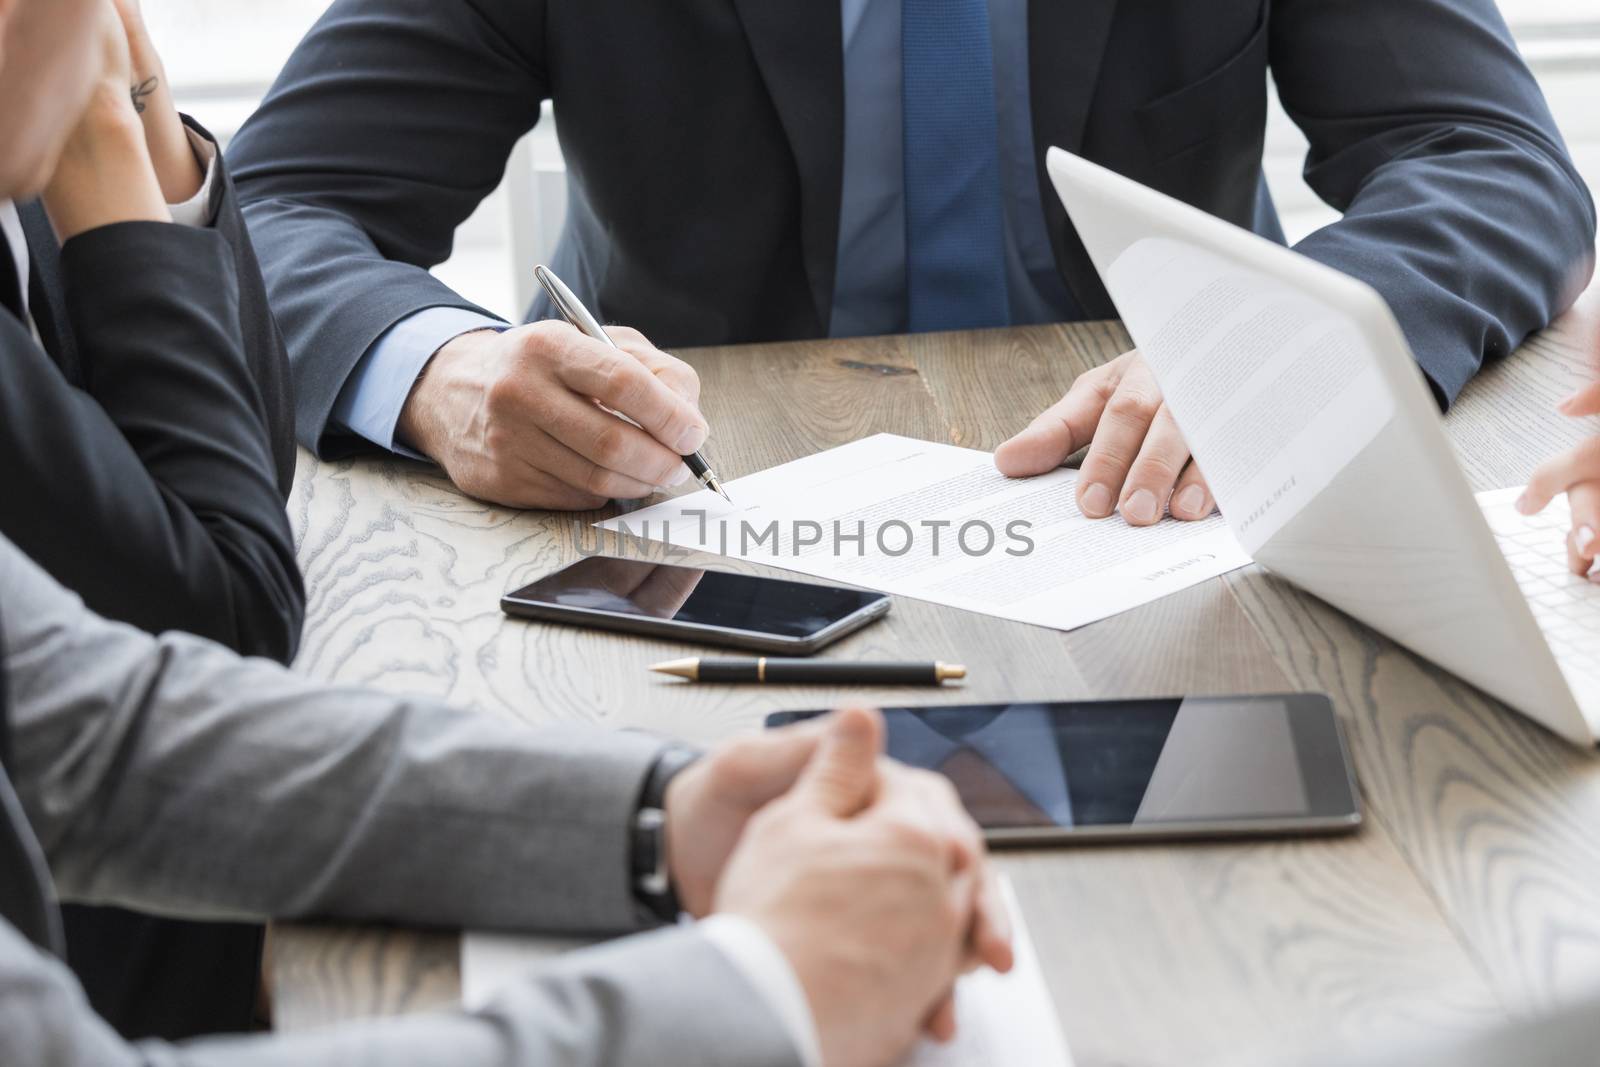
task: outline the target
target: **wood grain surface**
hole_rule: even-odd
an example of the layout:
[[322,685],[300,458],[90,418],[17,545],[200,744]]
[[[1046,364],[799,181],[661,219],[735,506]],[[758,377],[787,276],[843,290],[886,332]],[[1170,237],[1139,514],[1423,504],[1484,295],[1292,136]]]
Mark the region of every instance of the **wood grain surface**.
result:
[[[837,656],[961,658],[973,671],[963,688],[873,691],[879,702],[1327,690],[1349,729],[1370,819],[1361,835],[1338,840],[1036,850],[1005,853],[1069,1040],[1081,1065],[1287,1060],[1299,1050],[1458,1031],[1594,991],[1600,968],[1600,765],[1325,605],[1254,568],[1068,634],[898,598],[891,617],[838,645]],[[612,512],[566,515],[510,512],[461,497],[431,468],[386,458],[324,464],[303,453],[291,508],[311,602],[299,669],[322,678],[435,695],[490,714],[649,729],[703,743],[757,728],[768,710],[828,706],[863,694],[818,688],[695,688],[649,675],[646,664],[699,650],[666,642],[507,620],[497,611],[498,596],[601,545],[589,523]],[[682,353],[701,373],[713,463],[730,479],[883,430],[990,450],[1062,393],[1077,373],[1123,351],[1128,339],[1114,323],[707,350]],[[450,1004],[460,992],[455,935],[308,924],[274,930],[277,1024],[284,1029]],[[1597,299],[1480,377],[1445,422],[1476,489],[1520,482],[1535,463],[1588,428],[1555,416],[1552,404],[1596,370],[1600,333]],[[727,569],[762,571],[758,565],[689,557]]]

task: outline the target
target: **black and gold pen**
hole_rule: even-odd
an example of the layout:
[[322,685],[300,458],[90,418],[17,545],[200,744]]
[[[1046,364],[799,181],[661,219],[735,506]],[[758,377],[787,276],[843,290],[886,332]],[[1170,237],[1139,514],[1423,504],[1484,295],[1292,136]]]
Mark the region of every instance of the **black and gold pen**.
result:
[[655,664],[650,670],[702,683],[775,683],[849,685],[933,685],[964,678],[968,672],[964,666],[939,662],[859,662],[760,657],[756,659],[691,658]]
[[[565,284],[545,266],[537,265],[534,271],[536,278],[549,296],[558,313],[571,325],[588,336],[616,348],[617,346],[600,323]],[[700,452],[696,451],[683,457],[684,463],[699,483],[732,503],[718,477]]]

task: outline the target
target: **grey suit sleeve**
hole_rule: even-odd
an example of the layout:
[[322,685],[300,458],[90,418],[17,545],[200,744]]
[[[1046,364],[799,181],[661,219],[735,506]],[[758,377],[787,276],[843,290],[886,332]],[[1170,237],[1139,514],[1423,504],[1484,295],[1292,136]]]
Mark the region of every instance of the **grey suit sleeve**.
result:
[[1299,251],[1373,285],[1388,301],[1442,403],[1449,403],[1485,361],[1509,354],[1531,331],[1541,328],[1576,299],[1593,271],[1596,213],[1539,90],[1492,0],[1275,0],[1270,7],[1270,62],[1283,102],[1310,140],[1305,180],[1345,218],[1302,241]]
[[198,917],[343,917],[458,926],[600,932],[635,928],[640,921],[628,870],[627,824],[660,742],[643,736],[594,730],[539,729],[370,691],[321,687],[267,661],[245,660],[202,640],[172,633],[157,639],[94,616],[11,545],[0,538],[0,612],[12,706],[13,782],[65,898]]
[[230,144],[229,159],[288,350],[295,388],[297,432],[302,443],[324,455],[351,448],[354,438],[324,437],[328,419],[343,384],[362,355],[395,323],[430,306],[477,309],[427,272],[448,257],[455,230],[500,182],[515,142],[536,124],[548,88],[543,63],[544,0],[337,0],[295,51],[261,107]]
[[456,1067],[801,1067],[780,1019],[718,950],[690,927],[642,935],[568,955],[507,988],[490,1004],[476,1013],[439,1013],[365,1022],[293,1035],[211,1039],[176,1045],[148,1042],[130,1046],[91,1012],[71,973],[0,921],[0,1062],[10,1067],[433,1067],[443,1063]]

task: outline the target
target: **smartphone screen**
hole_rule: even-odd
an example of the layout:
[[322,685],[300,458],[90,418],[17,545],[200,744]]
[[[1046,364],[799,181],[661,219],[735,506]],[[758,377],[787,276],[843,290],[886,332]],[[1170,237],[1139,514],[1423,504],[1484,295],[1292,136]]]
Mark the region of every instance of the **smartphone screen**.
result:
[[[1073,832],[1247,833],[1252,826],[1285,829],[1313,821],[1353,826],[1359,818],[1359,805],[1336,717],[1326,698],[1311,693],[1277,696],[1217,697],[1059,703],[1028,703],[885,709],[888,754],[902,762],[949,776],[974,819],[993,837],[1055,836]],[[768,725],[780,725],[818,712],[774,714]]]
[[507,611],[538,606],[641,619],[799,639],[808,638],[885,599],[882,593],[599,556],[587,558],[506,596]]

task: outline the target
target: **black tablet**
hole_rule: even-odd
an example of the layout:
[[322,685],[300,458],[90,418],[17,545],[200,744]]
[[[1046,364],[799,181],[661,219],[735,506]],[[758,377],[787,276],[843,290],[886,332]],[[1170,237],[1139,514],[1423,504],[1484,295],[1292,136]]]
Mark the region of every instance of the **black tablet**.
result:
[[[1082,839],[1168,838],[1329,833],[1354,830],[1362,821],[1359,794],[1337,716],[1325,695],[1297,694],[885,708],[888,754],[904,763],[947,774],[991,843],[1027,843]],[[774,713],[767,724],[775,727],[825,713],[807,711]]]

